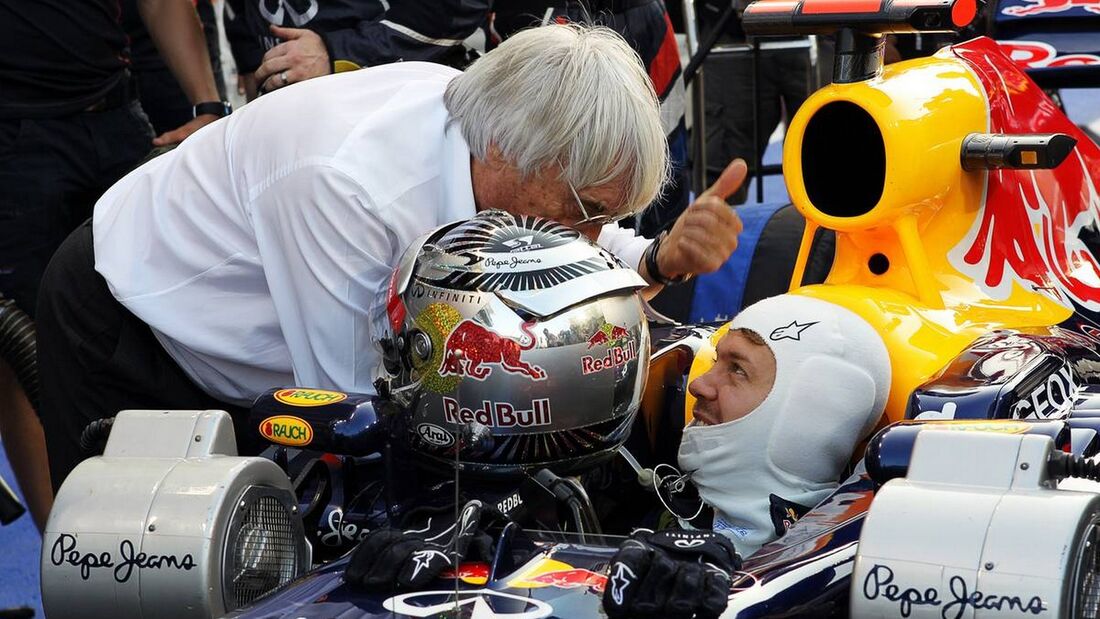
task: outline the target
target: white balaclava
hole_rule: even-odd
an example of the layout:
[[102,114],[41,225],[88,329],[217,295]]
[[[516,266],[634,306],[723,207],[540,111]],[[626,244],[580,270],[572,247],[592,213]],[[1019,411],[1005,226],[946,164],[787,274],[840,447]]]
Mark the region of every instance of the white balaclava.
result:
[[701,498],[715,509],[714,529],[730,537],[743,557],[785,532],[772,516],[773,506],[794,503],[811,509],[838,487],[839,479],[857,444],[873,429],[884,409],[891,382],[890,358],[881,337],[863,318],[838,305],[796,294],[784,294],[757,302],[736,316],[729,329],[747,329],[761,335],[775,356],[776,372],[773,388],[756,410],[739,419],[715,425],[690,424],[684,431],[678,461],[698,488]]

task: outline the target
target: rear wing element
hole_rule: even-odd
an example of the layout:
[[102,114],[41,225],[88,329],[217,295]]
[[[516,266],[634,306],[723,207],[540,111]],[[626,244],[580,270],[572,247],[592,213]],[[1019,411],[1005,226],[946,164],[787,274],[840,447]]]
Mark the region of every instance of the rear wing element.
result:
[[833,79],[834,83],[850,83],[869,79],[879,74],[883,64],[883,35],[892,33],[945,32],[957,31],[972,22],[978,13],[978,0],[758,0],[745,8],[742,25],[746,33],[754,35],[836,34],[836,50]]

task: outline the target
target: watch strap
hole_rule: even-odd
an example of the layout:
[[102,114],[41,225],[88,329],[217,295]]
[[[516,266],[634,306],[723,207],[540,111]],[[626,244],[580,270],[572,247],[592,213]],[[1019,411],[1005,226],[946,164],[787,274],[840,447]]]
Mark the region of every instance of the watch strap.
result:
[[683,282],[690,278],[692,274],[685,274],[671,278],[664,275],[660,270],[657,261],[657,256],[660,245],[668,235],[667,230],[660,233],[654,241],[646,250],[643,257],[650,278],[655,282],[662,285],[667,286]]
[[199,103],[193,106],[193,117],[208,114],[216,116],[220,118],[228,115],[232,113],[232,107],[228,101],[208,101]]

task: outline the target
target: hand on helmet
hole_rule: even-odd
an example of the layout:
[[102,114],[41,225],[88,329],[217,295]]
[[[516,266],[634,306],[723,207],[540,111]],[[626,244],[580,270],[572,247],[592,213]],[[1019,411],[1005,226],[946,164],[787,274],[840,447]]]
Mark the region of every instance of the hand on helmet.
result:
[[609,618],[716,618],[725,610],[732,581],[731,573],[741,567],[741,559],[730,540],[712,531],[639,531],[621,545],[612,560],[603,599],[604,608]]
[[669,278],[712,272],[718,269],[730,256],[737,247],[737,238],[743,227],[741,220],[733,209],[727,204],[726,199],[740,188],[747,175],[747,166],[743,160],[737,159],[728,165],[717,181],[702,194],[681,214],[660,246],[656,257],[659,270],[664,277]]
[[492,509],[473,499],[465,504],[456,523],[453,509],[434,509],[428,512],[414,512],[403,522],[403,526],[377,529],[368,534],[354,551],[344,575],[346,581],[369,590],[415,589],[423,587],[437,578],[445,569],[452,569],[469,558],[489,559],[492,540],[481,526],[482,520]]

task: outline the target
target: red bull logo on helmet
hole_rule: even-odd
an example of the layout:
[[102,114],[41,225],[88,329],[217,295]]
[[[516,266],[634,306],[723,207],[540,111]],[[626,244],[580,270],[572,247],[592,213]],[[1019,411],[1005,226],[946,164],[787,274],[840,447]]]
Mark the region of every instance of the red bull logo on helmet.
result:
[[605,356],[584,355],[581,360],[582,374],[586,375],[620,366],[638,357],[637,343],[626,328],[605,322],[587,341],[589,349],[599,346],[605,346],[607,350]]
[[629,341],[625,346],[620,346],[609,348],[606,354],[602,357],[595,357],[591,355],[586,355],[581,358],[582,373],[586,375],[608,369],[619,367],[632,360],[637,358],[638,354],[637,347],[637,343],[633,341]]
[[540,367],[530,364],[522,359],[522,354],[536,345],[536,339],[531,330],[533,323],[527,322],[521,326],[526,342],[498,334],[471,319],[461,321],[448,336],[444,346],[441,365],[438,372],[440,376],[464,376],[478,380],[485,380],[496,367],[508,373],[524,375],[533,380],[544,380],[547,373]]
[[612,325],[611,334],[611,340],[615,342],[621,342],[625,339],[629,337],[629,332],[625,328],[618,326]]
[[590,349],[598,345],[602,345],[606,346],[610,341],[608,336],[605,332],[601,331],[596,331],[588,340],[588,348]]
[[461,407],[457,400],[443,396],[444,421],[454,424],[466,424],[474,422],[493,428],[526,428],[551,425],[552,421],[550,402],[547,398],[534,400],[530,409],[518,409],[511,403],[483,400],[480,407],[475,409]]

